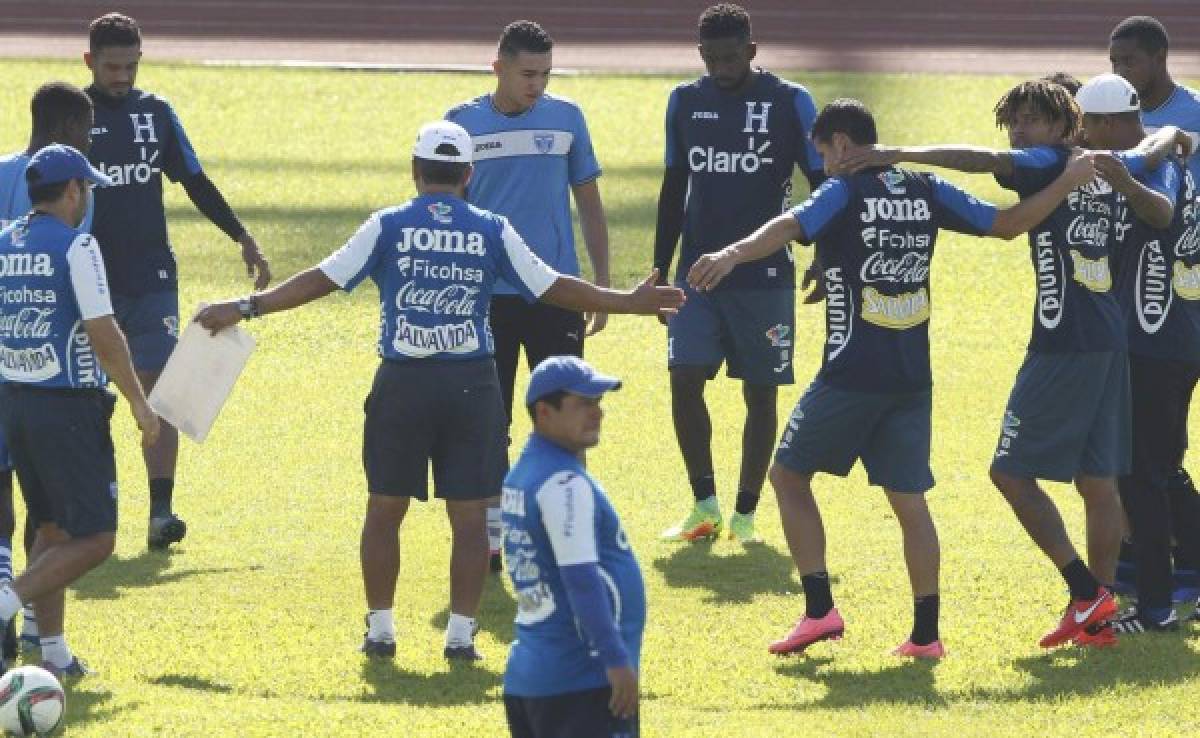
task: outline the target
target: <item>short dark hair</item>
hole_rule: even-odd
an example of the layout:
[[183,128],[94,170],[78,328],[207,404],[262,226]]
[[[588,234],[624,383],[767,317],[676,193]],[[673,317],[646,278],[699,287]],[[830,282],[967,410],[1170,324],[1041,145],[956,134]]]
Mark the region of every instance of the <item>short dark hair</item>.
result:
[[61,198],[66,190],[69,180],[43,184],[34,184],[38,178],[36,172],[30,169],[26,169],[25,176],[30,201],[32,205],[55,202]]
[[732,3],[721,3],[708,8],[699,16],[698,31],[701,40],[707,40],[723,38],[737,38],[749,41],[753,32],[749,15],[743,7]]
[[553,47],[553,40],[541,25],[533,21],[527,20],[517,20],[505,27],[499,39],[498,50],[499,54],[507,56],[515,56],[521,52],[536,53],[546,53],[551,51]]
[[531,421],[536,421],[536,404],[539,402],[545,402],[555,409],[561,409],[562,403],[568,392],[565,390],[556,390],[537,399],[532,403],[527,406]]
[[43,84],[36,91],[31,100],[30,106],[34,138],[47,138],[66,122],[84,119],[91,113],[93,107],[90,98],[80,88],[65,82],[56,81]]
[[89,32],[89,49],[94,53],[108,47],[122,47],[137,46],[141,44],[141,38],[140,27],[135,19],[120,13],[112,12],[99,17],[91,22]]
[[1060,122],[1064,124],[1063,137],[1068,140],[1075,140],[1082,128],[1082,114],[1073,96],[1060,84],[1042,79],[1037,79],[1020,83],[1004,94],[994,108],[995,120],[998,127],[1007,128],[1015,118],[1020,107],[1027,104],[1053,122]]
[[874,117],[865,104],[858,100],[850,98],[840,98],[826,105],[817,116],[812,126],[811,138],[825,142],[830,141],[834,133],[844,133],[856,144],[869,145],[879,142]]
[[[471,165],[463,162],[449,162],[413,157],[418,173],[422,180],[429,184],[438,185],[457,185],[461,183]],[[442,144],[443,147],[449,144]]]
[[1123,20],[1115,27],[1110,36],[1110,41],[1123,40],[1133,40],[1142,49],[1150,54],[1154,54],[1161,50],[1165,52],[1169,47],[1169,39],[1165,27],[1156,18],[1149,16],[1132,16]]
[[1074,97],[1077,93],[1083,84],[1075,77],[1067,72],[1058,71],[1040,78],[1045,81],[1061,85]]

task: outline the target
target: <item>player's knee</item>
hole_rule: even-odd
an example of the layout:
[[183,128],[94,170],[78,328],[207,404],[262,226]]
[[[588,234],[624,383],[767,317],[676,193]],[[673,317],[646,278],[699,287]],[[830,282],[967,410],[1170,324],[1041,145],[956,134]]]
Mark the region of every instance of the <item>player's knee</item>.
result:
[[379,526],[398,527],[404,518],[410,503],[410,498],[377,494],[370,494],[366,514],[366,525],[370,527]]
[[747,409],[753,411],[775,413],[778,388],[772,385],[757,385],[743,382],[743,396]]
[[777,495],[781,496],[786,495],[800,500],[812,499],[811,480],[811,475],[799,474],[778,463],[773,463],[768,472],[768,478]]
[[709,372],[708,368],[693,366],[678,366],[670,369],[670,383],[673,397],[680,398],[702,397],[705,385],[708,380]]

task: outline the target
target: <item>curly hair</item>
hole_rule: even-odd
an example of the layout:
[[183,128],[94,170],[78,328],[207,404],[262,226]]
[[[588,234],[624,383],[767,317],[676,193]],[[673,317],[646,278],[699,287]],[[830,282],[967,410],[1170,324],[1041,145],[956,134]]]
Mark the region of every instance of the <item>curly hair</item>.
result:
[[1053,122],[1062,122],[1064,126],[1063,137],[1069,140],[1075,139],[1082,129],[1082,114],[1072,95],[1060,84],[1043,79],[1037,79],[1020,83],[1004,94],[994,108],[996,124],[1001,128],[1008,128],[1016,118],[1017,113],[1021,107],[1028,104],[1032,109]]
[[721,3],[707,8],[700,16],[698,24],[699,39],[704,40],[723,38],[736,38],[750,40],[752,28],[749,15],[743,7],[732,3]]

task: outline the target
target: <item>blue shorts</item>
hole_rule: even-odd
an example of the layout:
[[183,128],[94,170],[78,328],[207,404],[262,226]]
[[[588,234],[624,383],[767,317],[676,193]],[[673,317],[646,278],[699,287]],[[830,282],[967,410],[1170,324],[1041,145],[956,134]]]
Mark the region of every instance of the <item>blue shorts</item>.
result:
[[134,297],[113,294],[112,300],[116,321],[126,336],[135,370],[145,372],[160,372],[165,365],[177,342],[179,331],[178,293],[174,291],[160,291]]
[[110,423],[116,397],[99,389],[45,389],[12,383],[0,384],[0,425],[9,439],[15,471],[30,516],[36,525],[53,523],[73,537],[115,532],[117,527],[117,491],[115,457],[111,438]]
[[728,376],[744,380],[749,384],[774,386],[793,384],[794,322],[794,289],[751,289],[698,292],[681,281],[677,286],[685,290],[687,301],[668,323],[668,367],[695,366],[709,368],[709,379],[714,378],[722,363],[726,361]]
[[1080,476],[1113,477],[1128,473],[1131,465],[1131,397],[1127,354],[1123,351],[1064,353],[1029,352],[1017,375],[1006,409],[999,441],[991,468],[1013,477],[1069,482]]
[[809,386],[791,414],[775,455],[775,462],[799,474],[823,472],[846,477],[856,461],[861,460],[870,484],[900,493],[922,493],[935,486],[930,464],[931,436],[931,389],[900,393],[868,393],[839,389],[817,379]]

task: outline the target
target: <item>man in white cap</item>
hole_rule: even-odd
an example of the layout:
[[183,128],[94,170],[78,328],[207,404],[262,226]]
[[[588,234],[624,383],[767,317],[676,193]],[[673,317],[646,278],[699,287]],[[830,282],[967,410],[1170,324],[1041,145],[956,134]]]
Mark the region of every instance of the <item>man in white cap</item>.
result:
[[[1200,245],[1195,238],[1198,206],[1194,179],[1181,160],[1171,157],[1152,170],[1139,170],[1139,162],[1124,155],[1096,155],[1096,168],[1117,193],[1116,224],[1112,253],[1117,296],[1124,313],[1128,338],[1132,413],[1132,472],[1119,478],[1119,489],[1132,536],[1131,550],[1137,606],[1119,615],[1112,624],[1117,633],[1163,632],[1179,629],[1172,601],[1171,528],[1188,532],[1176,538],[1187,559],[1200,561],[1200,503],[1194,495],[1183,494],[1170,483],[1181,465],[1187,444],[1187,420],[1189,401],[1200,376]],[[1089,144],[1098,149],[1127,150],[1136,147],[1145,137],[1138,93],[1129,81],[1113,73],[1092,78],[1076,95]]]
[[401,205],[374,212],[338,252],[269,291],[205,307],[195,319],[213,332],[242,320],[297,307],[340,289],[350,291],[369,276],[377,285],[383,311],[378,349],[382,359],[366,403],[363,454],[369,497],[361,541],[361,560],[368,610],[368,629],[362,649],[369,656],[391,658],[395,653],[395,630],[392,608],[399,569],[398,532],[412,498],[428,498],[428,468],[432,462],[436,496],[445,499],[452,532],[450,611],[444,653],[448,659],[480,659],[472,638],[487,565],[486,500],[499,486],[505,467],[507,421],[493,358],[494,342],[487,325],[489,300],[498,278],[517,288],[523,298],[573,310],[656,315],[673,312],[683,301],[681,290],[656,287],[653,272],[632,291],[610,290],[553,270],[535,256],[505,217],[469,205],[462,197],[472,174],[471,138],[460,125],[440,121],[421,127],[413,152],[412,173],[419,196]]

